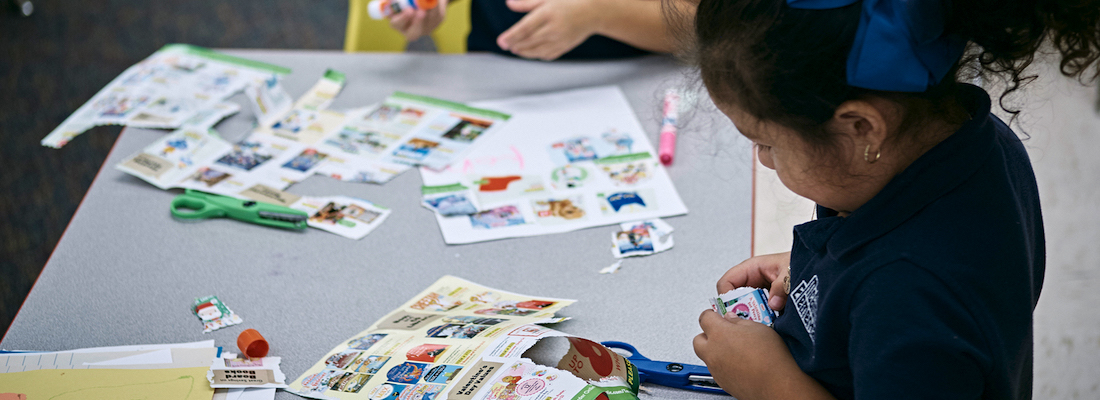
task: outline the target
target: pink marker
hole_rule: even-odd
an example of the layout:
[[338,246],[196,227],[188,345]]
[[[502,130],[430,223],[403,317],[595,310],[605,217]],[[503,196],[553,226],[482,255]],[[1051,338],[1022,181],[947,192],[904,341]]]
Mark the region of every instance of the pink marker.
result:
[[674,89],[669,89],[666,93],[663,104],[663,118],[660,133],[658,153],[660,161],[665,165],[671,165],[675,151],[676,141],[676,124],[678,116],[678,109],[680,98]]

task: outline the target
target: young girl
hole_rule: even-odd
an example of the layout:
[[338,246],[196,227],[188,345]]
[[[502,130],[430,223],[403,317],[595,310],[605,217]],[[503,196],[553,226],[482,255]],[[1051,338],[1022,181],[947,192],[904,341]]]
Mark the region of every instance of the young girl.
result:
[[694,347],[720,386],[739,399],[878,398],[1022,399],[1032,397],[1032,314],[1042,286],[1045,254],[1043,227],[1035,179],[1026,152],[1014,132],[992,113],[990,97],[982,88],[962,83],[980,73],[986,79],[1001,75],[1009,93],[1029,79],[1023,72],[1042,45],[1060,56],[1062,71],[1066,76],[1096,78],[1095,62],[1100,54],[1100,4],[1096,1],[922,0],[701,0],[695,10],[692,56],[713,101],[756,146],[761,164],[774,169],[787,188],[818,203],[816,220],[795,227],[792,252],[751,258],[729,270],[718,282],[719,294],[739,286],[769,287],[772,307],[783,311],[772,328],[706,311],[699,317],[703,333],[695,338]]

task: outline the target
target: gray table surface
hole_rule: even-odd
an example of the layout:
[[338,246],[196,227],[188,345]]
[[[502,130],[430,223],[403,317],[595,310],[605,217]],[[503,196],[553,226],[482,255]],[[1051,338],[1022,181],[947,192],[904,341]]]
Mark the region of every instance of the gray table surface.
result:
[[[708,103],[705,111],[685,114],[676,161],[669,172],[690,213],[666,220],[675,227],[675,249],[653,256],[627,259],[618,274],[600,275],[596,271],[616,261],[609,252],[611,226],[568,233],[455,246],[444,245],[432,213],[418,205],[420,176],[412,170],[383,185],[347,183],[316,175],[287,189],[301,195],[346,195],[368,199],[394,210],[388,220],[365,239],[354,241],[313,229],[301,234],[228,220],[181,222],[171,219],[167,205],[178,192],[161,190],[114,169],[114,165],[166,133],[157,130],[125,129],[0,345],[0,349],[61,350],[86,347],[179,342],[214,339],[217,345],[233,349],[238,332],[253,327],[266,336],[289,379],[295,378],[336,345],[348,339],[446,274],[454,275],[495,288],[527,294],[579,300],[561,314],[574,317],[554,328],[594,340],[618,340],[632,343],[652,359],[699,363],[690,343],[699,330],[697,319],[722,272],[750,255],[751,227],[751,146]],[[656,143],[663,90],[691,79],[674,60],[658,56],[610,62],[533,62],[485,54],[457,55],[417,54],[351,54],[329,51],[226,50],[231,54],[290,67],[295,71],[284,80],[292,96],[303,94],[328,67],[347,73],[347,85],[331,107],[338,110],[371,104],[398,90],[467,102],[610,84],[621,86],[652,142]],[[188,309],[194,298],[215,294],[244,319],[243,324],[206,334]],[[241,113],[215,127],[226,139],[237,140],[248,134],[253,116],[242,95],[230,99],[244,106]],[[652,387],[647,398],[724,398],[719,396]],[[297,398],[282,391],[277,398]],[[68,146],[83,145],[79,137]]]

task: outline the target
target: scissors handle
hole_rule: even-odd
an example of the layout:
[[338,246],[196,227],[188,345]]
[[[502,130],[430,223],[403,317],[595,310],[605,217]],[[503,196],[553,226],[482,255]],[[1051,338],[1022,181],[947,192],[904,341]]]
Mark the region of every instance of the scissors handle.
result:
[[171,214],[177,218],[190,219],[227,217],[256,224],[288,229],[305,229],[307,225],[308,214],[298,210],[267,203],[239,199],[187,189],[184,193],[173,199],[170,208]]
[[641,354],[634,346],[624,342],[612,341],[606,341],[600,343],[612,350],[617,349],[628,351],[632,354],[626,358],[637,367],[642,381],[662,386],[721,394],[728,394],[715,384],[712,376],[708,369],[704,366],[671,362],[654,361]]
[[178,218],[187,219],[214,218],[227,216],[225,210],[211,202],[207,202],[204,197],[196,196],[193,192],[189,191],[174,198],[171,203],[170,210],[172,215]]

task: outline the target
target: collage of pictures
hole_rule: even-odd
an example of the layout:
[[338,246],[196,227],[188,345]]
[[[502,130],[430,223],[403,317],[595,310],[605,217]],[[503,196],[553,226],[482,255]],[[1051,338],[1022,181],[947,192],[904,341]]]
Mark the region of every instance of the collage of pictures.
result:
[[[261,80],[257,90],[249,90],[254,109],[267,113],[284,112],[281,116],[259,116],[272,121],[269,126],[261,125],[246,138],[231,144],[210,129],[190,126],[176,130],[120,163],[117,168],[163,189],[182,188],[272,203],[310,212],[309,226],[355,239],[362,238],[384,220],[389,210],[360,199],[338,197],[336,201],[300,197],[283,191],[288,187],[317,173],[364,182],[383,182],[415,165],[444,165],[462,154],[477,139],[486,136],[492,126],[500,127],[507,115],[426,97],[397,93],[381,105],[347,114],[326,110],[345,83],[344,75],[330,69],[311,89],[289,108],[280,106],[287,97],[276,80]],[[431,150],[423,150],[417,144],[432,140]]]
[[[617,87],[601,87],[484,103],[479,105],[511,112],[514,116],[500,133],[482,144],[464,159],[441,171],[422,169],[424,205],[435,212],[446,242],[450,244],[470,243],[512,237],[531,236],[646,219],[685,214],[687,210],[628,104]],[[548,105],[535,109],[521,108],[531,104]],[[621,112],[606,114],[608,108],[620,108]],[[562,129],[563,124],[575,129]]]
[[381,105],[350,111],[341,128],[324,138],[317,147],[331,157],[317,173],[347,181],[383,183],[415,165],[433,169],[442,169],[459,159],[478,141],[483,140],[509,120],[509,115],[485,109],[474,108],[458,103],[398,92],[385,99]]

